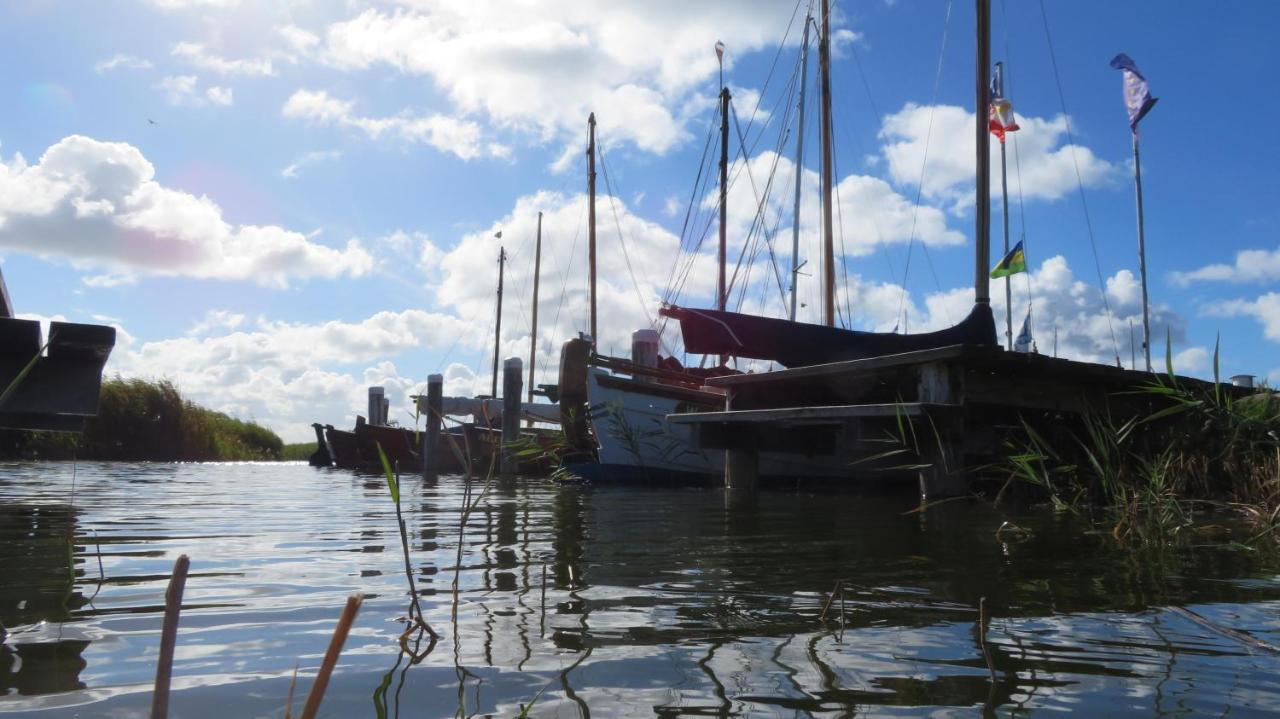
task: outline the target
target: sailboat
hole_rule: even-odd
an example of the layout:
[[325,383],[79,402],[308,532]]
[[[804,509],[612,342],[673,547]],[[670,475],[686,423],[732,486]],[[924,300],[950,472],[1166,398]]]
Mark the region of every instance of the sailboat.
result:
[[[686,352],[766,360],[788,368],[902,353],[954,345],[999,347],[989,296],[989,140],[986,123],[977,122],[977,244],[974,307],[961,323],[934,332],[911,334],[885,333],[850,330],[835,326],[835,269],[832,214],[832,178],[829,21],[829,0],[823,0],[820,51],[824,271],[823,275],[824,321],[822,325],[728,311],[725,307],[724,254],[727,125],[722,126],[720,272],[715,310],[667,305],[659,314],[679,321]],[[719,475],[724,467],[724,454],[696,449],[691,425],[667,423],[666,415],[724,409],[723,395],[695,381],[692,372],[667,372],[640,361],[646,353],[633,350],[632,362],[598,357],[589,339],[566,342],[561,364],[561,409],[567,439],[580,445],[595,444],[597,463],[570,468],[579,474],[624,479],[674,474]],[[768,452],[760,455],[761,476],[823,476],[844,470],[802,455]],[[977,0],[979,44],[989,38],[989,0]],[[594,217],[594,134],[589,145],[589,223]],[[979,70],[978,118],[983,117],[988,105],[985,67]],[[594,335],[594,229],[591,225],[592,326]],[[727,111],[727,91],[721,91],[722,123]],[[592,443],[584,437],[587,423],[591,425]]]

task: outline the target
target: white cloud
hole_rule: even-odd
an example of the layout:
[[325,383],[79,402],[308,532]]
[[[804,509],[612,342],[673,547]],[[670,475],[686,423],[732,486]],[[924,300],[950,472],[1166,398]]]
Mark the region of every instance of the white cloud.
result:
[[[1124,269],[1106,279],[1107,305],[1096,286],[1075,276],[1066,259],[1060,255],[1048,258],[1030,273],[1030,292],[1032,312],[1032,333],[1041,354],[1052,354],[1054,349],[1054,328],[1057,332],[1058,356],[1097,363],[1114,364],[1117,354],[1127,368],[1131,362],[1130,322],[1134,328],[1132,352],[1140,369],[1143,365],[1141,304],[1130,289],[1133,273]],[[936,329],[960,321],[973,306],[972,288],[960,288],[927,296],[925,312],[908,302],[909,330],[914,332]],[[1166,305],[1156,304],[1150,307],[1153,361],[1162,365],[1166,337],[1172,337],[1175,349],[1186,341],[1186,320]],[[1028,308],[1028,275],[1019,274],[1012,277],[1013,334],[1018,333]],[[999,342],[1005,343],[1005,305],[1003,280],[993,280],[990,286]],[[1184,350],[1179,370],[1200,371],[1200,352]]]
[[288,99],[282,109],[282,115],[287,118],[300,119],[320,125],[336,126],[361,131],[370,138],[395,137],[405,141],[427,144],[439,150],[452,153],[463,159],[470,159],[481,156],[504,157],[509,156],[509,148],[497,143],[483,141],[480,126],[473,122],[437,114],[417,117],[406,115],[376,118],[355,115],[353,103],[334,98],[324,91],[299,90]]
[[167,101],[172,105],[181,106],[201,107],[209,104],[223,106],[230,106],[233,101],[233,93],[230,88],[215,86],[207,87],[202,93],[199,87],[199,80],[196,76],[186,75],[179,76],[167,76],[158,82],[155,87],[165,92]]
[[188,62],[196,67],[223,75],[270,76],[275,74],[271,60],[266,58],[254,59],[228,59],[213,53],[202,43],[190,42],[181,42],[174,46],[171,54]]
[[1214,303],[1205,308],[1206,314],[1213,316],[1249,316],[1254,318],[1262,325],[1266,338],[1280,342],[1280,292],[1269,292],[1253,300],[1236,299]]
[[282,169],[281,176],[286,178],[295,179],[300,176],[302,170],[307,167],[324,162],[335,161],[342,157],[342,153],[337,150],[308,152],[297,158],[294,162]]
[[[693,3],[613,3],[591,6],[567,0],[515,4],[490,0],[461,4],[440,0],[412,0],[395,9],[371,8],[325,29],[323,55],[332,66],[356,71],[381,65],[432,78],[462,114],[483,114],[500,127],[530,132],[541,139],[578,145],[589,111],[597,111],[602,136],[662,154],[686,139],[691,98],[705,92],[708,106],[715,91],[699,86],[714,77],[718,65],[713,48],[718,39],[727,45],[726,64],[731,68],[736,57],[779,43],[795,6],[770,0],[724,0]],[[795,21],[789,42],[799,43],[799,20]]]
[[[924,106],[908,103],[898,112],[884,118],[880,133],[890,176],[896,184],[914,188],[921,184],[921,171],[927,147],[928,164],[923,175],[923,196],[929,200],[949,203],[954,211],[966,211],[974,203],[974,114],[968,110],[954,105]],[[1017,151],[1020,159],[1022,190],[1024,198],[1054,200],[1077,188],[1076,165],[1078,161],[1081,181],[1088,187],[1108,182],[1118,170],[1116,166],[1097,157],[1089,148],[1077,145],[1073,162],[1071,145],[1066,144],[1067,118],[1061,115],[1051,119],[1018,116]],[[1018,173],[1015,169],[1014,140],[1010,139],[1007,148],[1009,159],[1009,190],[1012,198],[1018,191]],[[999,197],[999,171],[992,173],[992,197]],[[999,145],[994,140],[991,144],[993,167],[999,167]]]
[[245,315],[224,310],[209,310],[204,318],[192,326],[187,332],[188,336],[199,336],[208,334],[214,329],[233,330],[241,326],[245,320]]
[[115,55],[107,60],[101,61],[95,64],[95,72],[100,74],[120,68],[131,69],[149,69],[153,67],[153,63],[147,60],[131,55],[121,53]]
[[[244,316],[224,311],[212,311],[184,337],[147,342],[119,341],[106,370],[125,375],[173,379],[184,395],[205,406],[243,418],[252,418],[279,432],[287,441],[306,441],[313,437],[309,424],[314,421],[350,427],[357,411],[363,412],[368,385],[385,385],[393,407],[392,418],[412,425],[408,397],[426,377],[415,380],[401,376],[391,358],[426,347],[440,347],[457,339],[472,348],[483,340],[474,326],[451,317],[412,309],[400,312],[380,312],[357,322],[332,321],[318,324],[275,322],[260,319],[252,329],[244,329]],[[455,381],[452,389],[465,389]]]
[[40,255],[66,258],[76,266],[105,268],[111,276],[142,274],[253,281],[270,286],[286,286],[291,278],[358,276],[372,268],[372,257],[353,239],[343,250],[316,244],[302,234],[274,225],[234,225],[224,220],[221,208],[210,198],[167,188],[154,181],[155,170],[138,149],[126,143],[107,143],[74,134],[51,146],[35,165],[28,165],[20,155],[0,164],[0,245]]
[[1280,281],[1280,247],[1274,250],[1249,249],[1238,252],[1233,265],[1221,264],[1211,264],[1189,272],[1173,272],[1171,278],[1174,284],[1181,287],[1185,287],[1197,281],[1223,281],[1237,283],[1260,283]]

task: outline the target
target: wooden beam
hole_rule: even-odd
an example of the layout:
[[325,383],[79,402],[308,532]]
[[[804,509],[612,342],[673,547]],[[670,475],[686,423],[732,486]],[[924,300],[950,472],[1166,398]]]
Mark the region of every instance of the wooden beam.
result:
[[985,356],[999,350],[958,345],[952,345],[940,348],[809,366],[753,374],[735,375],[711,378],[706,381],[707,386],[729,387],[738,385],[786,381],[872,371],[885,368],[933,361]]
[[954,409],[953,405],[917,403],[897,403],[891,404],[820,406],[704,412],[666,415],[667,422],[678,424],[726,423],[755,424],[761,423],[820,424],[842,425],[844,420],[859,418],[891,418],[897,416],[919,416],[929,411]]

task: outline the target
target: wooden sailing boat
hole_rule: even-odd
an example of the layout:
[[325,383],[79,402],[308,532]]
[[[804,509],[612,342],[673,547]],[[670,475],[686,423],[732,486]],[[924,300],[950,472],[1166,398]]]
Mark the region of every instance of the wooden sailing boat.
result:
[[[792,367],[903,353],[956,345],[997,346],[996,330],[988,296],[989,232],[988,137],[986,123],[977,123],[978,193],[975,304],[968,316],[956,325],[932,333],[905,334],[856,331],[835,327],[835,273],[831,210],[832,182],[830,88],[829,9],[824,1],[820,45],[824,269],[824,325],[731,312],[725,309],[726,287],[717,283],[717,309],[695,309],[668,305],[659,312],[680,322],[685,348],[691,353],[761,359]],[[724,470],[723,453],[698,449],[693,426],[668,422],[667,415],[724,409],[723,390],[702,385],[703,376],[688,370],[668,371],[633,361],[599,357],[588,339],[567,342],[562,357],[560,382],[562,419],[567,438],[586,451],[594,445],[597,462],[572,466],[576,473],[615,479],[652,479],[674,475],[719,476]],[[821,476],[846,474],[845,467],[795,453],[772,452],[760,454],[761,476]],[[726,125],[722,130],[720,237],[723,249],[727,143]],[[594,216],[594,116],[588,146],[589,222]],[[595,330],[594,275],[595,235],[593,222],[589,230],[592,293],[591,326]],[[986,69],[979,69],[979,118],[988,103]],[[989,33],[985,4],[979,0],[978,27],[980,47]],[[721,92],[722,126],[727,115],[727,93]]]
[[[914,351],[959,344],[983,346],[997,344],[995,325],[990,306],[988,286],[989,242],[988,136],[985,123],[977,122],[978,193],[975,304],[968,316],[957,325],[934,332],[913,334],[883,333],[849,330],[835,326],[835,268],[832,211],[832,150],[829,29],[829,3],[824,0],[819,48],[821,91],[822,189],[824,270],[823,274],[824,324],[820,325],[726,311],[722,303],[714,310],[670,306],[659,310],[662,315],[679,320],[686,351],[698,354],[744,357],[775,362],[788,368]],[[978,21],[979,43],[990,31],[980,7]],[[985,68],[979,72],[980,95],[986,96]],[[983,118],[989,99],[981,99],[976,117]]]

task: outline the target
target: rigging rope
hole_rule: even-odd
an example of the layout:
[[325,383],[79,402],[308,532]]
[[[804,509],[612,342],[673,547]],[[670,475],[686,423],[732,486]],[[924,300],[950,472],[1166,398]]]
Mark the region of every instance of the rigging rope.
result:
[[1074,139],[1069,115],[1066,108],[1065,99],[1051,36],[1049,24],[1043,0],[1039,4],[1058,95],[1062,111],[1080,198],[1085,218],[1087,232],[1091,247],[1100,291],[1104,306],[1110,335],[1117,365],[1121,365],[1120,356],[1113,325],[1113,319],[1107,295],[1098,252],[1083,186],[1082,176],[1079,167]]
[[[914,205],[906,259],[903,276],[898,315],[901,319],[905,333],[906,319],[904,312],[908,278],[915,238],[916,228],[926,169],[938,94],[949,29],[953,0],[947,0],[941,44],[936,70],[935,80],[920,174]],[[931,258],[929,264],[932,269]]]

